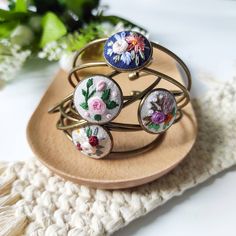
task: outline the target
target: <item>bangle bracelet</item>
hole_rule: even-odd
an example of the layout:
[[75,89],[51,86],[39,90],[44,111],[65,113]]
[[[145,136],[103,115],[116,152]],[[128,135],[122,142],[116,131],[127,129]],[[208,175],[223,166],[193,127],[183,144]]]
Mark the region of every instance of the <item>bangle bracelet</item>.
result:
[[[49,113],[59,112],[60,116],[56,126],[60,130],[62,130],[81,152],[87,156],[98,159],[108,156],[112,156],[112,153],[124,154],[135,154],[146,151],[157,145],[159,141],[170,127],[181,119],[182,115],[182,109],[187,105],[190,100],[189,93],[191,86],[191,76],[187,67],[181,59],[169,50],[155,43],[148,41],[144,36],[139,33],[130,31],[124,31],[116,34],[107,39],[101,39],[93,41],[77,52],[73,63],[73,67],[68,76],[68,80],[74,89],[74,92],[70,94],[59,103],[49,110]],[[156,59],[152,57],[154,49],[161,50],[176,60],[183,69],[187,77],[187,86],[185,86],[173,78],[151,67],[152,61]],[[129,149],[125,151],[113,150],[113,136],[110,132],[133,132],[135,131],[144,131],[155,135],[154,139],[149,143],[135,149]],[[130,95],[123,95],[123,90],[119,85],[119,81],[114,78],[121,74],[123,79],[135,85],[136,80],[146,76],[153,77],[154,81],[142,91],[135,91]],[[97,61],[78,64],[80,56],[88,49],[92,47],[97,47],[101,44],[104,44],[104,50],[103,55],[105,61]],[[122,123],[113,121],[125,107],[132,105],[138,101],[137,117],[138,123]],[[85,70],[91,68],[101,68],[103,67],[112,70],[106,74],[94,73],[87,77],[80,80]],[[162,79],[174,85],[177,89],[175,90],[168,90],[164,88],[159,88],[158,85]]]

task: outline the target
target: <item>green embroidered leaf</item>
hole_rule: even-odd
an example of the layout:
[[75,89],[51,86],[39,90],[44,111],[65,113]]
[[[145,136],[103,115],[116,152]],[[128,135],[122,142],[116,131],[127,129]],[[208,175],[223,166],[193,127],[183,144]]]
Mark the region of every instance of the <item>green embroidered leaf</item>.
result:
[[108,109],[113,109],[118,106],[120,105],[114,101],[109,101],[106,105]]
[[148,128],[158,130],[160,127],[160,125],[152,123],[153,124],[149,124],[148,127]]
[[173,111],[170,113],[174,116],[176,112],[175,107],[171,110]]
[[83,89],[82,88],[82,93],[84,97],[87,97],[87,92]]
[[103,92],[101,97],[104,102],[107,102],[109,100],[110,96],[110,89],[105,89]]
[[142,59],[145,60],[145,56],[143,52],[140,50],[139,49],[139,53]]
[[87,88],[91,87],[93,84],[93,78],[90,78],[87,82],[86,86],[87,84]]
[[80,105],[83,109],[88,110],[88,105],[85,101],[84,103],[81,103]]
[[135,58],[135,51],[133,49],[131,52],[131,60],[134,60]]
[[139,57],[136,53],[135,59],[135,63],[137,67],[139,64]]
[[90,94],[88,97],[88,100],[90,98],[95,94],[96,90],[95,88]]
[[97,114],[94,116],[94,118],[96,121],[100,121],[101,119],[101,115]]
[[92,134],[92,130],[89,126],[89,129],[88,127],[86,131],[87,137],[90,137]]
[[105,147],[101,145],[97,145],[96,148],[100,149]]

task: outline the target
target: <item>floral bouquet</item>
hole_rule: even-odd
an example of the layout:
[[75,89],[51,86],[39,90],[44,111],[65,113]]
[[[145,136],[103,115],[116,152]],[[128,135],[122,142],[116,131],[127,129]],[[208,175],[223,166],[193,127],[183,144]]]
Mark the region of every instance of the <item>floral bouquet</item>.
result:
[[0,84],[10,81],[22,67],[27,59],[34,56],[51,61],[59,61],[63,69],[67,70],[71,66],[70,63],[73,53],[81,48],[89,42],[95,39],[109,36],[119,31],[128,30],[140,31],[144,34],[148,33],[144,29],[125,19],[118,16],[104,14],[108,6],[101,6],[98,0],[0,0]]

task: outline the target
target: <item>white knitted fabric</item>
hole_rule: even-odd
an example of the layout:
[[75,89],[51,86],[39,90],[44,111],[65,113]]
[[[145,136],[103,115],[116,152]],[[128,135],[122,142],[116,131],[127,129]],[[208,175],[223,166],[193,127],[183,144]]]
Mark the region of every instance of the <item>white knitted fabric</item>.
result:
[[119,190],[108,191],[93,189],[66,181],[55,175],[45,167],[35,160],[3,165],[0,169],[0,174],[3,173],[0,182],[0,205],[4,206],[0,210],[0,235],[15,235],[13,229],[19,228],[19,232],[25,226],[25,235],[30,235],[55,236],[60,235],[64,236],[97,235],[108,235],[125,226],[135,219],[146,214],[155,208],[161,205],[174,196],[182,194],[186,190],[202,182],[236,163],[235,143],[236,137],[236,78],[234,80],[220,86],[207,94],[204,98],[194,101],[194,106],[198,120],[199,128],[199,133],[197,141],[194,147],[186,159],[174,170],[170,173],[152,183],[129,190],[117,191]]

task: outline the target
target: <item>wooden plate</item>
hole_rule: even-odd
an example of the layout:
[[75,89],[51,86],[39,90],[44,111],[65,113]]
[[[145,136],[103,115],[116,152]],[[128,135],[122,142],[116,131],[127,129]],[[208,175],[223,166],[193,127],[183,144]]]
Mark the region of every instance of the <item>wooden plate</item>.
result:
[[[197,132],[197,125],[195,115],[190,103],[184,109],[184,114],[182,120],[171,127],[152,150],[138,155],[114,156],[99,160],[95,160],[82,155],[67,138],[64,133],[56,129],[56,123],[58,119],[58,114],[48,114],[47,112],[50,107],[58,102],[69,93],[73,91],[67,80],[67,76],[64,71],[59,71],[54,80],[43,97],[40,103],[30,119],[27,130],[27,134],[30,145],[36,155],[41,162],[54,172],[68,180],[81,184],[93,187],[107,189],[115,189],[133,187],[152,181],[162,176],[174,168],[177,164],[181,162],[191,149],[195,141]],[[155,138],[155,135],[149,134],[143,131],[126,133],[118,132],[113,132],[115,145],[115,149],[123,150],[136,148],[149,142]],[[175,64],[171,58],[160,51],[154,50],[154,56],[155,60],[152,64],[152,67],[182,82],[180,74]],[[152,76],[146,76],[134,81],[128,81],[127,74],[123,74],[116,77],[116,81],[120,84],[124,94],[130,94],[130,90],[141,90],[148,86],[155,78]],[[115,121],[124,122],[133,122],[137,123],[137,113],[138,101],[136,103],[124,109]],[[98,73],[99,74],[109,72],[109,68],[97,68],[88,70],[83,73],[84,76]],[[172,84],[162,81],[158,87],[170,89],[176,89]]]

